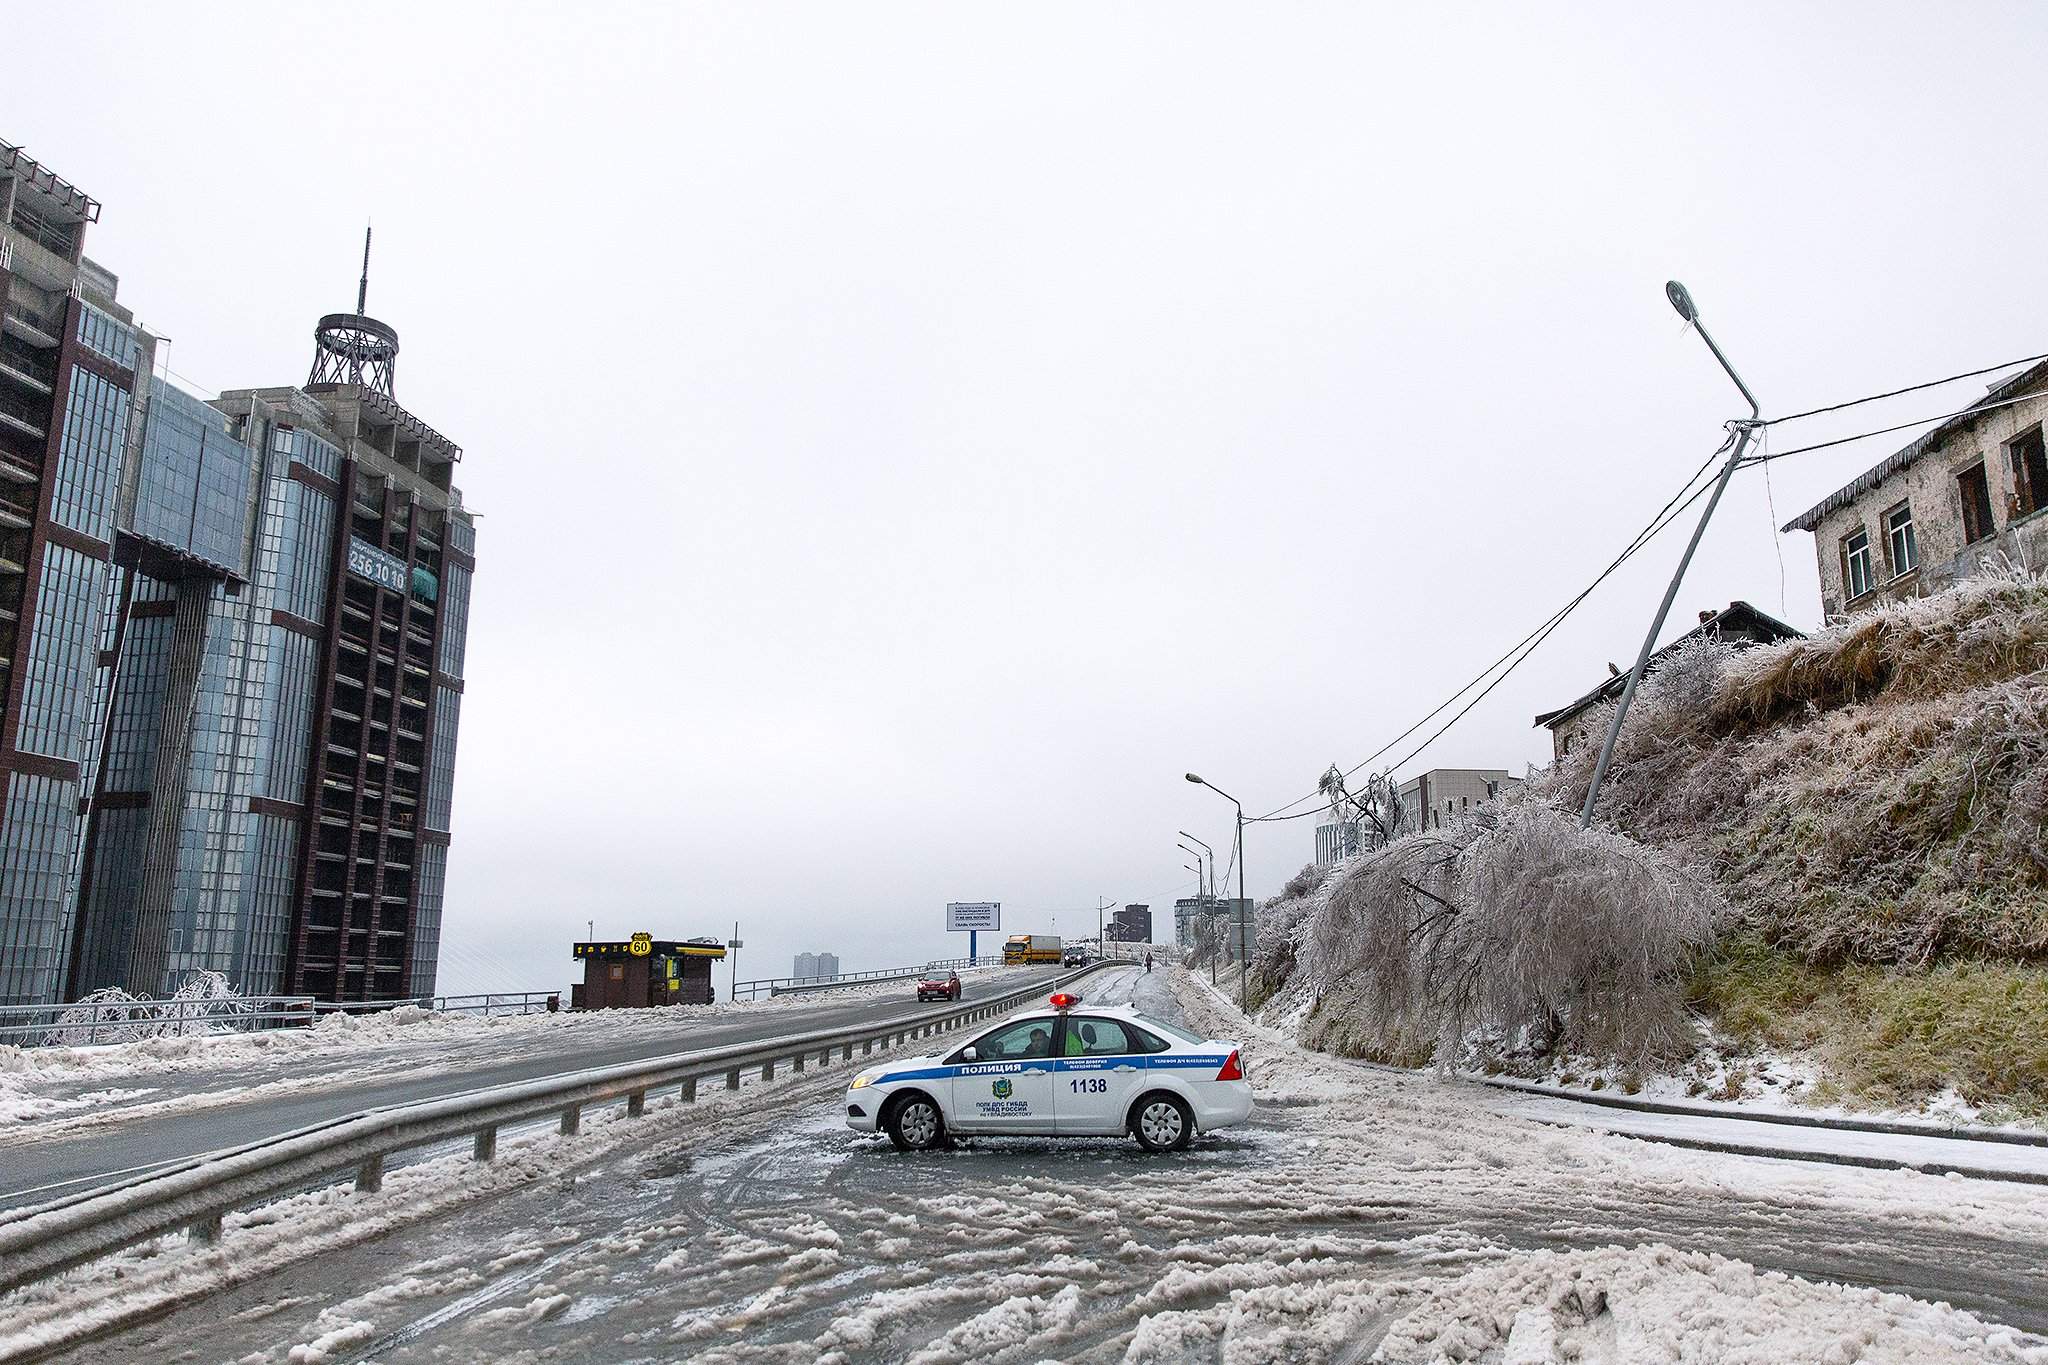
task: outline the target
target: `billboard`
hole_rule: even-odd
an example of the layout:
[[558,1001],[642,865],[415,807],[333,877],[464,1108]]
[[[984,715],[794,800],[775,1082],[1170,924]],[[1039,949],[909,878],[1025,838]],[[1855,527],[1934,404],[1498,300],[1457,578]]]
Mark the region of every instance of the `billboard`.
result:
[[410,567],[403,561],[357,537],[351,536],[347,552],[347,567],[350,572],[375,584],[379,587],[403,593],[412,585]]
[[946,905],[946,927],[948,931],[994,931],[1000,929],[1000,902],[953,902]]

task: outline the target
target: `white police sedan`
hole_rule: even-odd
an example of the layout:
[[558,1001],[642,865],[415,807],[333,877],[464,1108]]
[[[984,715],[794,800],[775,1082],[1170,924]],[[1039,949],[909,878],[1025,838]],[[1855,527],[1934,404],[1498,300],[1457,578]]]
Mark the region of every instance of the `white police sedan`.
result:
[[1195,1133],[1244,1124],[1253,1102],[1235,1043],[1203,1039],[1127,1006],[1085,1008],[1080,997],[1064,993],[1051,996],[1051,1008],[1016,1016],[946,1054],[910,1058],[864,1070],[853,1078],[846,1095],[848,1126],[860,1132],[886,1131],[899,1150],[924,1150],[940,1145],[952,1134],[1135,1136],[1148,1151],[1183,1149]]

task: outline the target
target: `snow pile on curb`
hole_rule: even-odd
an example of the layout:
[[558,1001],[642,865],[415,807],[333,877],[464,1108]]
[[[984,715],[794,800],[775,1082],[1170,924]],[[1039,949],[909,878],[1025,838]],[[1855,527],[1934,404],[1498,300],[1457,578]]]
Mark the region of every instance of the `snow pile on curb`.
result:
[[[854,1070],[845,1067],[813,1073],[780,1073],[771,1083],[748,1079],[742,1092],[707,1091],[694,1103],[651,1096],[644,1117],[630,1120],[618,1106],[584,1114],[580,1135],[562,1135],[542,1121],[502,1134],[494,1161],[479,1164],[466,1155],[464,1139],[445,1144],[456,1151],[391,1166],[378,1193],[355,1192],[346,1181],[225,1215],[218,1244],[201,1244],[182,1234],[168,1235],[0,1297],[0,1362],[38,1354],[88,1333],[162,1313],[174,1305],[260,1277],[278,1265],[350,1246],[409,1225],[455,1214],[462,1206],[544,1180],[570,1178],[613,1156],[683,1139],[698,1147],[738,1131],[772,1123],[804,1105],[838,1093]],[[284,1358],[309,1365],[342,1359],[366,1337],[363,1313],[370,1307],[438,1292],[447,1286],[422,1285],[358,1297],[318,1318]],[[932,1043],[924,1040],[877,1052],[877,1059],[909,1055]],[[559,1304],[540,1311],[530,1303],[534,1320],[553,1315]]]
[[1721,1257],[1654,1246],[1520,1254],[1425,1289],[1423,1302],[1394,1322],[1372,1360],[1386,1364],[1495,1361],[1534,1365],[1573,1360],[1588,1365],[1681,1365],[1777,1365],[1794,1360],[1826,1365],[2048,1365],[2048,1348],[1957,1309],[1880,1291],[1809,1282]]

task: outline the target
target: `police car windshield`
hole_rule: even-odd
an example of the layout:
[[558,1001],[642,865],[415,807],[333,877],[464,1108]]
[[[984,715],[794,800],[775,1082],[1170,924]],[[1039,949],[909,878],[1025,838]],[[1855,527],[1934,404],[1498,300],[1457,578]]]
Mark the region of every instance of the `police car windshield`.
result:
[[1180,1041],[1191,1044],[1199,1044],[1208,1041],[1184,1028],[1145,1013],[1134,1011],[1134,1016],[1150,1027]]

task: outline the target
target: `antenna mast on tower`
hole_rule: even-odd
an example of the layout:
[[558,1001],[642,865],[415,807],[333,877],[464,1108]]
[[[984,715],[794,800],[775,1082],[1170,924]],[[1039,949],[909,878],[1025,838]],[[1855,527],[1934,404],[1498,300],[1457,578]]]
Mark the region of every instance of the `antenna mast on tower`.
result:
[[372,226],[366,223],[364,255],[361,278],[359,282],[358,302],[356,312],[360,316],[366,313],[367,280],[371,248]]
[[395,328],[366,315],[367,282],[372,230],[366,225],[362,274],[360,278],[356,311],[351,314],[332,314],[322,317],[315,331],[316,354],[308,385],[353,384],[373,389],[394,399],[395,359],[400,346]]

